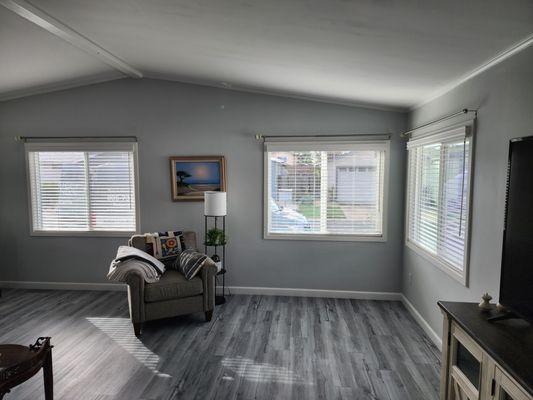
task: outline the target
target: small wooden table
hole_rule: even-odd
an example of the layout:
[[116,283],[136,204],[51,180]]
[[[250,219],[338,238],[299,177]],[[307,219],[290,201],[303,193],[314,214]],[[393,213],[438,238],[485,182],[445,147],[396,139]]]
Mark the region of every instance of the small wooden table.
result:
[[0,345],[0,400],[14,387],[24,382],[32,377],[43,367],[45,398],[47,400],[53,400],[52,346],[50,344],[50,337],[39,337],[34,345],[26,346],[10,344]]

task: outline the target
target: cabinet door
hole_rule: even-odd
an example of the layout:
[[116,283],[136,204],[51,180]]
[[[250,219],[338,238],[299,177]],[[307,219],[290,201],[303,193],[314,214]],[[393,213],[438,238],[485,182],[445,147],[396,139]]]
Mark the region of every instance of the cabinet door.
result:
[[496,387],[495,400],[533,400],[533,398],[524,392],[516,382],[505,374],[500,368],[496,367],[495,379]]
[[464,376],[456,373],[452,369],[452,374],[450,378],[450,387],[449,400],[479,400],[479,392],[471,384],[468,380],[464,379]]
[[479,394],[481,385],[483,352],[479,346],[460,328],[456,325],[452,323],[450,342],[450,364],[448,400],[476,400],[480,398]]

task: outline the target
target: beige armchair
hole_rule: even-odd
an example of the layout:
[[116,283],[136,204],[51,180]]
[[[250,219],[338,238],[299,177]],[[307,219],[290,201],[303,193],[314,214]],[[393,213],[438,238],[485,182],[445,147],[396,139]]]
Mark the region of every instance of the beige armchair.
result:
[[[140,336],[143,323],[148,321],[204,311],[206,320],[210,321],[212,317],[215,303],[215,278],[217,271],[215,264],[208,264],[203,267],[200,273],[191,280],[187,280],[179,271],[172,269],[167,269],[158,282],[152,283],[146,283],[140,274],[129,274],[126,280],[128,287],[128,296],[130,315],[133,324],[135,335]],[[189,231],[184,233],[186,248],[198,249],[195,232]],[[145,241],[143,237],[132,237],[132,246],[145,251]]]

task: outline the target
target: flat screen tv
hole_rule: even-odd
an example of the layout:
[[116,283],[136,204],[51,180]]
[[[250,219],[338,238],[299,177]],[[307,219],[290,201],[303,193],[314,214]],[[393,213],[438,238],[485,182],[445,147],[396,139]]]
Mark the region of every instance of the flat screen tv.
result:
[[511,139],[509,151],[506,203],[501,274],[500,289],[500,303],[512,312],[533,323],[533,136]]

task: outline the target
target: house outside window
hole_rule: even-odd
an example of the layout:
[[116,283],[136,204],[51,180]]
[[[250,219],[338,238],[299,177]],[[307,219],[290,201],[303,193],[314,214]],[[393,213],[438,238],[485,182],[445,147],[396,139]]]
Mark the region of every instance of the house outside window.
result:
[[389,140],[373,141],[331,142],[265,142],[265,215],[264,234],[267,239],[355,240],[386,241],[386,199],[388,185]]

